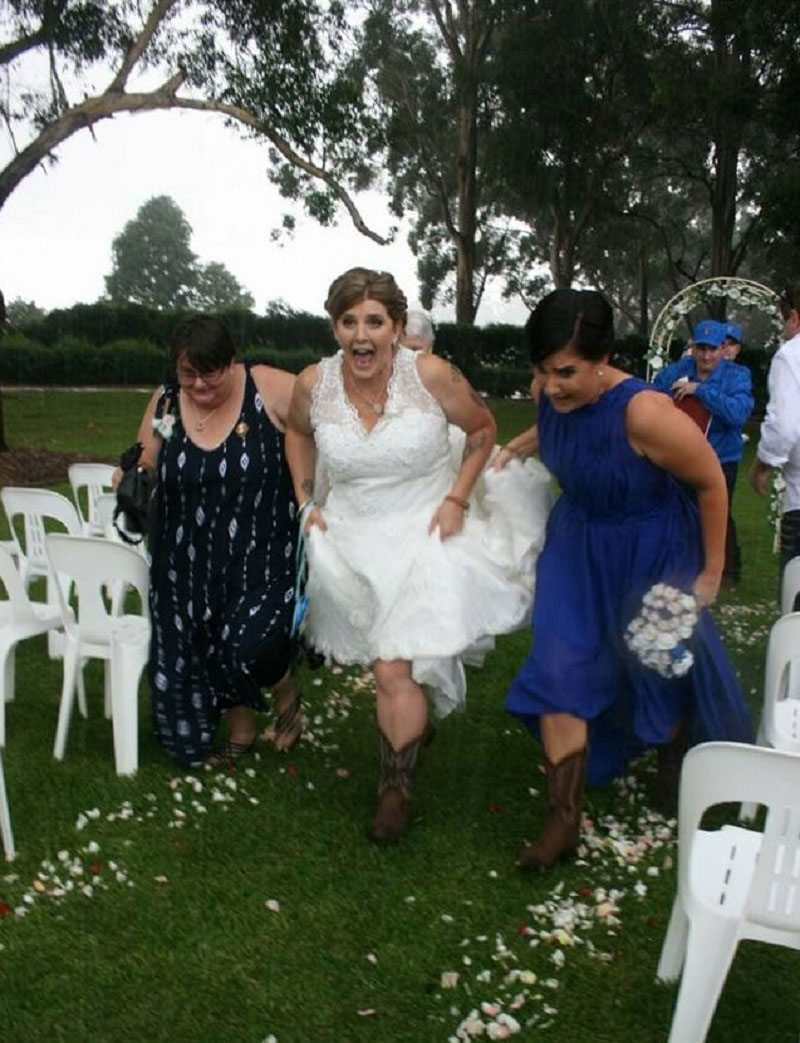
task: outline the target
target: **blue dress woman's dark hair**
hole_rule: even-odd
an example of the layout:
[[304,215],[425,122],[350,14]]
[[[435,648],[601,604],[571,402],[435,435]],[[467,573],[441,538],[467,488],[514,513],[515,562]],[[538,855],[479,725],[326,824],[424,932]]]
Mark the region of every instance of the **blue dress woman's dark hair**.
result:
[[609,354],[614,338],[613,311],[607,300],[597,290],[558,289],[545,296],[537,305],[527,320],[523,332],[523,341],[533,364],[539,364],[557,351],[569,345],[583,358],[594,362]]

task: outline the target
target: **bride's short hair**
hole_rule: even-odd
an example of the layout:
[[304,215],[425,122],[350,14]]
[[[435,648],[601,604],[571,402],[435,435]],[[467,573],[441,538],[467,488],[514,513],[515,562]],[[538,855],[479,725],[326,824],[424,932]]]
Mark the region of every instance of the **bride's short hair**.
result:
[[407,300],[390,273],[377,271],[356,266],[344,272],[331,283],[325,303],[325,309],[334,323],[344,312],[358,302],[369,299],[375,300],[383,304],[392,320],[396,322],[405,323],[407,312]]

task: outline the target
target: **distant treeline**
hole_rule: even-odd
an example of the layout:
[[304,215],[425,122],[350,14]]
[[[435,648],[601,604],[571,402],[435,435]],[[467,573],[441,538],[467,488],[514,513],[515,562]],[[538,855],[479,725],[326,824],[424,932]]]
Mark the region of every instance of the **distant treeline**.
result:
[[[166,377],[165,343],[172,328],[190,312],[167,312],[132,304],[96,303],[51,311],[42,318],[23,327],[8,329],[0,342],[0,383],[11,385],[78,386],[154,386]],[[456,364],[480,392],[503,398],[529,389],[531,370],[522,348],[520,327],[509,325],[477,327],[443,323],[436,326],[436,352]],[[261,361],[296,373],[335,349],[328,319],[307,313],[276,309],[262,316],[246,310],[230,310],[218,315],[227,324],[244,360]],[[615,361],[625,370],[644,377],[646,340],[634,334],[615,343]],[[758,411],[763,408],[768,357],[763,351],[743,351],[738,360],[752,369]],[[673,345],[676,356],[683,345]]]

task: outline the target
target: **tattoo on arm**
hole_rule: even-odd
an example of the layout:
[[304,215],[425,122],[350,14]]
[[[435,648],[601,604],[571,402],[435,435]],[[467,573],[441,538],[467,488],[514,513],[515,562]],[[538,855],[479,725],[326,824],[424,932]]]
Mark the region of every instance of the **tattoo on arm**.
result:
[[309,498],[313,496],[314,490],[314,480],[310,478],[307,478],[302,481],[301,485],[301,489],[305,495]]
[[460,382],[464,380],[463,374],[461,372],[453,363],[449,363],[450,370],[451,380],[454,383]]
[[470,387],[470,398],[475,405],[484,410],[488,410],[488,406],[484,400],[474,388]]
[[[450,369],[451,383],[459,383],[466,381],[461,371],[452,363],[448,363]],[[489,409],[484,400],[470,385],[469,387],[469,393],[471,401],[476,405],[482,409]]]
[[462,458],[462,462],[466,461],[470,456],[484,447],[486,443],[486,434],[482,432],[466,440],[465,446]]

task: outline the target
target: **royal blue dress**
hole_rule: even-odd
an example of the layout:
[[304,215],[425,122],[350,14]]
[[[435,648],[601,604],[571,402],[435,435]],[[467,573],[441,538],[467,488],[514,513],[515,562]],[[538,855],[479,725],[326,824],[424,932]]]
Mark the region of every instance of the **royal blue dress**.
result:
[[685,677],[666,679],[640,664],[623,643],[624,629],[639,610],[644,593],[658,581],[688,590],[702,568],[702,540],[698,513],[685,488],[669,474],[632,450],[625,429],[626,408],[632,397],[648,385],[632,376],[611,388],[596,402],[562,415],[541,395],[538,424],[541,459],[560,482],[562,492],[550,516],[544,549],[538,561],[533,620],[534,646],[508,693],[506,708],[537,734],[540,714],[566,712],[587,720],[589,727],[588,780],[596,785],[624,772],[628,759],[652,744],[666,744],[676,723],[687,721],[691,743],[711,740],[752,741],[750,717],[735,674],[708,610],[703,610],[689,645],[696,661]]

